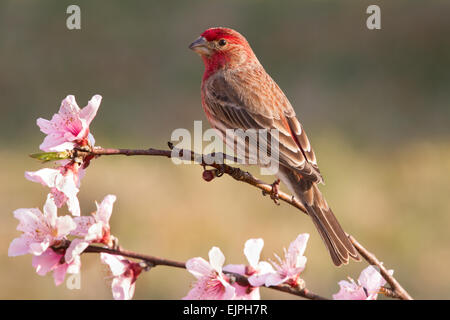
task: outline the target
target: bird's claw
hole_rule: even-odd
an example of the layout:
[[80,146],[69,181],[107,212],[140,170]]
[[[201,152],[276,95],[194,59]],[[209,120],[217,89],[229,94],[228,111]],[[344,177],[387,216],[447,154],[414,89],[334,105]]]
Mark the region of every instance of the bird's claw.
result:
[[276,179],[271,185],[272,187],[270,192],[263,191],[263,196],[269,194],[271,199],[273,200],[276,205],[280,205],[279,198],[279,189],[280,179]]
[[216,168],[215,172],[215,176],[218,177],[222,177],[225,172],[225,166],[222,164],[218,164],[218,168]]

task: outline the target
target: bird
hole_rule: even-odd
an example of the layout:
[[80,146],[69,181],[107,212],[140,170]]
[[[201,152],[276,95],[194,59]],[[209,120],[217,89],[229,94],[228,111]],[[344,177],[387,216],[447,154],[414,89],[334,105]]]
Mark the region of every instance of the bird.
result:
[[323,181],[313,149],[302,125],[297,118],[295,111],[285,94],[262,66],[245,37],[233,29],[215,26],[204,31],[189,47],[202,58],[205,68],[201,84],[201,101],[207,119],[212,127],[220,132],[223,139],[227,130],[262,130],[278,130],[278,171],[275,176],[288,187],[297,200],[303,204],[312,220],[328,250],[334,265],[340,266],[349,262],[350,258],[359,261],[358,253],[341,226],[318,187]]

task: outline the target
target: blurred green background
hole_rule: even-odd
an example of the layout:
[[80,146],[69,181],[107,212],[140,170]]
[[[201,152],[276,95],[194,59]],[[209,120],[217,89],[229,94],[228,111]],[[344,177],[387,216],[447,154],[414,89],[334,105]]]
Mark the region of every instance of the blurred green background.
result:
[[[194,120],[205,120],[200,103],[200,84],[203,67],[200,58],[186,48],[207,27],[224,26],[235,28],[247,37],[260,61],[288,96],[311,139],[327,184],[321,188],[345,228],[385,263],[414,298],[450,298],[450,139],[450,3],[446,1],[272,1],[76,1],[81,8],[81,30],[67,30],[66,25],[66,8],[75,1],[3,1],[0,5],[0,162],[0,196],[2,217],[0,227],[0,299],[111,299],[107,270],[95,255],[83,255],[81,290],[69,290],[63,285],[55,287],[51,276],[41,277],[35,274],[30,256],[7,258],[8,243],[18,234],[12,212],[21,207],[43,207],[47,190],[40,185],[26,181],[23,176],[24,170],[35,170],[43,166],[26,156],[37,150],[44,137],[34,123],[38,117],[51,118],[66,95],[74,94],[81,108],[96,93],[103,95],[103,101],[91,130],[100,146],[134,148],[165,147],[174,128],[192,129]],[[262,259],[271,258],[274,251],[280,254],[299,233],[307,232],[312,235],[306,253],[308,260],[304,278],[310,290],[328,296],[338,291],[337,281],[350,276],[356,279],[366,263],[353,263],[336,269],[310,220],[287,205],[276,206],[254,189],[225,177],[207,183],[201,179],[202,168],[195,166],[175,166],[167,159],[106,157],[92,162],[83,181],[79,196],[83,213],[87,214],[95,209],[95,203],[110,193],[118,196],[112,219],[112,232],[127,249],[183,261],[195,256],[205,257],[212,246],[219,246],[227,257],[226,263],[244,263],[243,244],[250,237],[262,237],[265,241]],[[186,294],[194,278],[184,270],[157,267],[139,278],[135,297],[139,299],[179,299]],[[366,28],[366,8],[370,3],[381,6],[382,30],[371,31]],[[289,299],[289,295],[262,288],[262,298]]]

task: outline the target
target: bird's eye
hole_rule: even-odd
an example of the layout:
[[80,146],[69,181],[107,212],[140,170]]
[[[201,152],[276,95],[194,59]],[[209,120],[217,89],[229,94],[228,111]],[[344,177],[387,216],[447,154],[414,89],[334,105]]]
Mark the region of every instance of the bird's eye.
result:
[[220,46],[225,46],[227,43],[225,39],[221,39],[221,41],[220,39],[218,43],[219,45]]

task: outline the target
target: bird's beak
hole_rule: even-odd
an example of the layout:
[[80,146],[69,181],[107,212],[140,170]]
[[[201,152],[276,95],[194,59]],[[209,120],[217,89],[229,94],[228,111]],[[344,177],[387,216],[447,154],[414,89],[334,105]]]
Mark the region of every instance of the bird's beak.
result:
[[198,38],[193,42],[189,45],[189,49],[190,49],[196,52],[201,55],[209,55],[211,54],[211,50],[208,42],[204,37],[201,36]]

